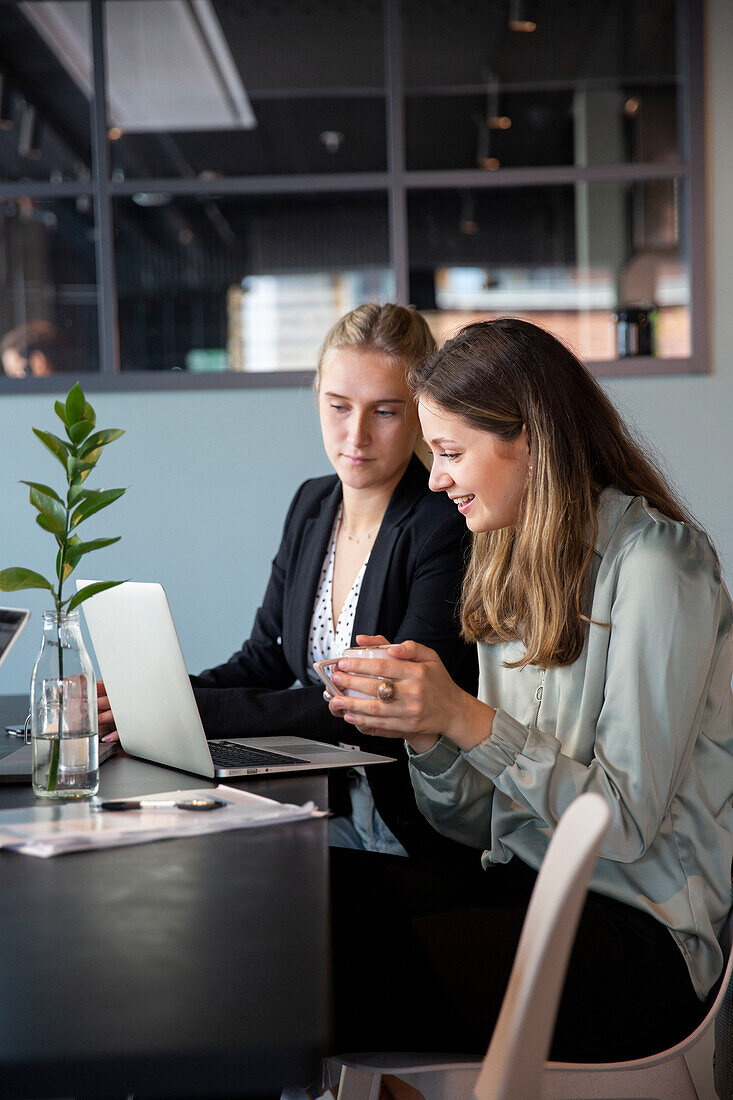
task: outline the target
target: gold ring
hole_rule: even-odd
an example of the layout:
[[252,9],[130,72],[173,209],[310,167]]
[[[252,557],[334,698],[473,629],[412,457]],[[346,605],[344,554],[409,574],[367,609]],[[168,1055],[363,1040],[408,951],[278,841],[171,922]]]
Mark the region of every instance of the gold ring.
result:
[[395,698],[395,684],[391,679],[385,678],[381,682],[377,691],[378,698],[383,702],[387,703],[392,702]]

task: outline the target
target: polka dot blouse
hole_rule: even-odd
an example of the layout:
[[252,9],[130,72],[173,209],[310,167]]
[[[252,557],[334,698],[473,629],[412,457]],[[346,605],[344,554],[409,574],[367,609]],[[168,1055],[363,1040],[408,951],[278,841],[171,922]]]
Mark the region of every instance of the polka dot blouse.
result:
[[[364,561],[344,602],[335,631],[333,626],[332,589],[336,539],[342,518],[342,509],[338,510],[326,552],[316,594],[309,636],[308,653],[309,663],[340,656],[351,644],[356,607],[369,556]],[[330,842],[340,847],[350,847],[403,856],[408,854],[377,812],[364,767],[349,768],[349,791],[352,809],[349,815],[333,819],[330,825],[340,829],[338,837],[329,829]],[[311,673],[313,679],[317,681],[316,673]]]
[[342,516],[341,507],[337,514],[331,534],[329,545],[326,551],[315,598],[313,615],[309,634],[308,653],[309,666],[318,661],[340,656],[351,644],[356,608],[363,579],[370,555],[364,561],[343,604],[335,630],[333,625],[332,592],[336,539]]

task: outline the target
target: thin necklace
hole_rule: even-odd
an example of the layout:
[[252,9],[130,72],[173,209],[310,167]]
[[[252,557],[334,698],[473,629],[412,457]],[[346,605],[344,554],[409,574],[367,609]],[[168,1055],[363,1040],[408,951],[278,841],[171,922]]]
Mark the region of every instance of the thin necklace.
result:
[[357,544],[365,540],[370,540],[373,534],[378,530],[381,525],[381,521],[377,525],[370,530],[359,536],[350,535],[344,528],[343,533],[348,541]]
[[343,525],[343,513],[342,511],[341,524],[341,529],[343,534],[348,541],[358,545],[360,542],[371,539],[372,535],[380,528],[382,520],[381,520],[370,530],[358,536],[350,534],[346,531]]

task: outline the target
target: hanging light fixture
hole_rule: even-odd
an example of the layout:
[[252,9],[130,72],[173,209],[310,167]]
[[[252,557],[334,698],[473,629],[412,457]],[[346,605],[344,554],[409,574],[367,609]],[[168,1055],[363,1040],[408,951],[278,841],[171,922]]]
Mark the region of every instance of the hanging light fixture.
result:
[[505,130],[511,128],[512,122],[510,117],[500,112],[500,103],[499,80],[495,73],[490,70],[485,70],[484,77],[487,86],[485,115],[488,128],[495,130]]
[[339,150],[344,140],[344,135],[341,131],[325,130],[319,134],[319,140],[329,153],[336,154]]
[[476,235],[480,229],[475,217],[474,197],[470,191],[464,191],[461,197],[461,208],[459,222],[459,231],[466,235]]
[[490,132],[489,125],[486,118],[482,115],[474,115],[474,121],[477,128],[477,136],[476,163],[479,168],[492,171],[498,169],[501,164],[500,159],[490,153]]
[[523,0],[510,0],[509,6],[508,25],[509,29],[515,32],[524,33],[533,33],[537,28],[537,24],[529,16],[527,3]]

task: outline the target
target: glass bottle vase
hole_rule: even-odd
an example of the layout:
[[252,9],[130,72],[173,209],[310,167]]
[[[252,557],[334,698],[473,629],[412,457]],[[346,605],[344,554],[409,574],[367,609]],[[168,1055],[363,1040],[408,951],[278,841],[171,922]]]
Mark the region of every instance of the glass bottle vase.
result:
[[47,799],[79,799],[92,797],[97,792],[99,784],[97,704],[94,670],[81,635],[79,613],[78,609],[69,613],[45,612],[43,616],[43,640],[31,679],[32,781],[35,795]]

